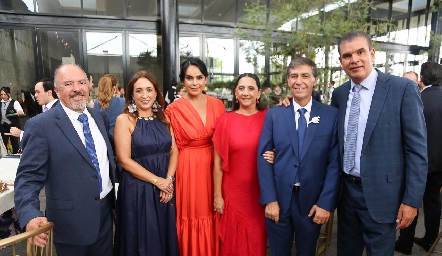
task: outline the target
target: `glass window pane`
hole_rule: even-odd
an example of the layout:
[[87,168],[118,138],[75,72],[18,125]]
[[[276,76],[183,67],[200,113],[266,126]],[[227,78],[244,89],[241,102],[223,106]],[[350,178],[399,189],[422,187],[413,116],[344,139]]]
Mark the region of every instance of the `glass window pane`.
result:
[[187,0],[179,0],[178,2],[179,16],[179,21],[181,22],[196,23],[201,23],[201,4],[202,4],[200,0],[191,1]]
[[[8,86],[11,90],[11,97],[21,103],[24,110],[29,116],[35,115],[37,106],[35,105],[33,100],[27,96],[34,92],[34,87],[36,79],[33,45],[32,42],[32,33],[30,30],[10,29],[0,29],[0,65],[1,69],[0,76],[1,86]],[[23,98],[22,91],[26,92]]]
[[[124,83],[122,57],[123,50],[122,45],[122,33],[91,32],[86,32],[87,58],[88,68],[87,72],[93,75],[96,86],[101,76],[108,73],[114,75],[118,80],[121,86]],[[95,85],[92,97],[97,93],[97,88]]]
[[249,0],[238,0],[238,24],[244,23],[244,21],[247,16],[247,12],[245,10],[247,5],[248,6],[250,7],[251,2],[255,2],[257,1]]
[[131,1],[126,1],[127,3],[127,16],[133,19],[151,20],[155,20],[159,19],[161,11],[160,8],[160,2],[155,0],[129,0]]
[[100,0],[83,0],[83,14],[86,15],[113,16],[111,17],[124,17],[124,8],[123,0],[108,0],[104,1]]
[[24,0],[20,1],[16,0],[1,0],[0,3],[0,10],[12,11],[21,12],[34,12],[34,5],[33,0]]
[[145,70],[154,75],[162,87],[163,83],[162,61],[160,49],[158,46],[161,42],[160,43],[161,38],[155,34],[129,34],[129,46],[128,46],[130,53],[130,71],[132,76],[135,73],[140,70]]
[[50,0],[37,0],[36,11],[36,12],[41,13],[49,13],[64,14],[81,15],[81,0],[60,0],[56,1]]
[[233,39],[207,38],[206,41],[206,63],[209,73],[209,79],[225,79],[224,81],[229,81],[234,72],[234,43]]
[[253,73],[257,75],[265,73],[265,55],[263,54],[264,50],[264,43],[257,41],[240,40],[239,59],[239,74],[248,73]]
[[186,59],[190,57],[193,57],[200,58],[200,38],[198,37],[180,37],[179,40],[179,45],[180,63]]
[[204,0],[204,23],[211,23],[231,25],[231,26],[235,25],[236,19],[235,15],[236,7],[236,0],[225,0],[221,1],[217,0]]
[[79,35],[78,31],[44,30],[40,30],[41,40],[41,44],[43,60],[43,73],[45,77],[53,77],[55,69],[61,64],[68,63],[80,64],[79,41]]

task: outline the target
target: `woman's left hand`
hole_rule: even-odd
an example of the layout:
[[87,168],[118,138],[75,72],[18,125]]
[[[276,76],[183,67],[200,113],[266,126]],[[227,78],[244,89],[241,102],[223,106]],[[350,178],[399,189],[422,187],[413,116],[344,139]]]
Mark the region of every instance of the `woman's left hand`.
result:
[[160,202],[165,203],[170,202],[168,201],[172,200],[173,196],[173,193],[167,193],[163,191],[160,191]]
[[274,163],[275,153],[274,151],[266,151],[263,155],[263,156],[267,161],[268,162],[272,164]]

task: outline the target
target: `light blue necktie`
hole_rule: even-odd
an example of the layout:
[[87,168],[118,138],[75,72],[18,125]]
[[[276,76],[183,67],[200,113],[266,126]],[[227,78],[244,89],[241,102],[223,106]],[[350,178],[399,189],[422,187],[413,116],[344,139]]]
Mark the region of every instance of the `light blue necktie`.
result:
[[95,149],[95,146],[91,131],[89,127],[88,118],[86,114],[83,113],[79,115],[78,119],[83,125],[83,132],[85,137],[86,149],[89,156],[97,172],[98,179],[99,183],[100,192],[102,192],[102,180],[100,172],[99,164],[97,156]]
[[351,171],[355,164],[355,153],[356,145],[358,130],[358,122],[360,110],[360,96],[359,92],[362,88],[362,86],[358,84],[353,86],[353,92],[354,92],[349,113],[347,128],[346,140],[344,147],[344,155],[343,159],[344,165],[344,170],[347,174]]

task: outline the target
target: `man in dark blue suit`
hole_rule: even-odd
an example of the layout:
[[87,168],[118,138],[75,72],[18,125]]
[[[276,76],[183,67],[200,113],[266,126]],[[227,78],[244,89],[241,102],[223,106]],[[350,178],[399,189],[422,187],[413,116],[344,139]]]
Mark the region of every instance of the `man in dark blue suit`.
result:
[[[293,102],[291,108],[275,107],[268,110],[261,135],[258,150],[258,173],[261,192],[260,203],[265,205],[266,224],[272,255],[290,255],[294,232],[298,255],[315,255],[317,241],[321,226],[329,220],[330,214],[334,211],[339,183],[339,158],[337,132],[337,109],[322,103],[312,100],[312,91],[318,76],[316,65],[312,60],[305,58],[294,58],[288,67],[287,71],[288,83],[293,94]],[[274,149],[276,157],[273,165],[269,163],[261,156],[264,152]]]
[[[65,64],[56,69],[54,82],[56,90],[60,100],[60,104],[26,122],[25,132],[22,143],[24,149],[15,180],[15,203],[22,228],[27,231],[32,230],[49,221],[54,222],[54,243],[58,255],[112,255],[112,209],[114,202],[113,152],[108,137],[108,123],[105,115],[98,111],[86,107],[88,101],[89,87],[85,72],[79,66],[72,64]],[[46,215],[40,210],[39,193],[44,186],[46,193]],[[33,238],[32,243],[43,247],[46,243],[46,235],[42,234]]]
[[373,68],[375,52],[368,34],[354,30],[341,38],[338,44],[341,65],[351,80],[334,90],[331,105],[339,109],[338,122],[342,175],[342,190],[338,202],[338,238],[337,255],[362,255],[365,245],[366,255],[394,255],[396,230],[409,226],[415,217],[422,201],[427,173],[427,146],[425,122],[423,114],[423,106],[415,83],[408,79],[385,74]]

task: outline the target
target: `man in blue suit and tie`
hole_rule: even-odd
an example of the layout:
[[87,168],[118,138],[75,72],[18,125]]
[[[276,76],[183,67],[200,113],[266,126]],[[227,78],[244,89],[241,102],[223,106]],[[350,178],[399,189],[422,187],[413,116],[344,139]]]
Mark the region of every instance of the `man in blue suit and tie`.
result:
[[[266,225],[272,254],[280,256],[290,255],[294,232],[297,252],[299,256],[315,255],[317,240],[319,236],[321,225],[326,223],[334,210],[339,184],[339,153],[337,133],[337,109],[328,105],[312,100],[312,90],[318,79],[316,64],[310,59],[300,57],[292,60],[287,69],[287,79],[293,95],[293,103],[291,107],[275,107],[268,110],[261,135],[258,150],[258,174],[261,192],[260,203],[265,206]],[[269,164],[265,159],[259,156],[265,152],[275,149],[275,157],[274,164]]]
[[[27,231],[32,230],[49,221],[54,222],[54,243],[58,255],[68,256],[105,255],[112,255],[112,208],[114,204],[114,195],[113,154],[108,135],[108,121],[103,113],[92,109],[86,108],[89,92],[88,80],[84,71],[78,66],[74,64],[64,64],[57,68],[54,81],[55,87],[61,103],[41,114],[27,121],[22,144],[24,149],[15,180],[15,203],[22,228]],[[40,210],[39,193],[44,186],[46,193],[46,215]],[[43,247],[46,243],[46,235],[42,234],[33,238],[32,243]]]
[[369,35],[360,31],[353,31],[343,36],[338,43],[339,57],[343,70],[352,79],[334,90],[331,105],[339,108],[338,121],[342,176],[342,190],[338,202],[338,239],[337,252],[338,256],[349,256],[362,255],[365,245],[366,255],[394,255],[396,229],[401,229],[410,225],[415,217],[422,201],[427,174],[427,149],[426,130],[422,104],[417,87],[411,80],[382,73],[373,67],[375,52]]

